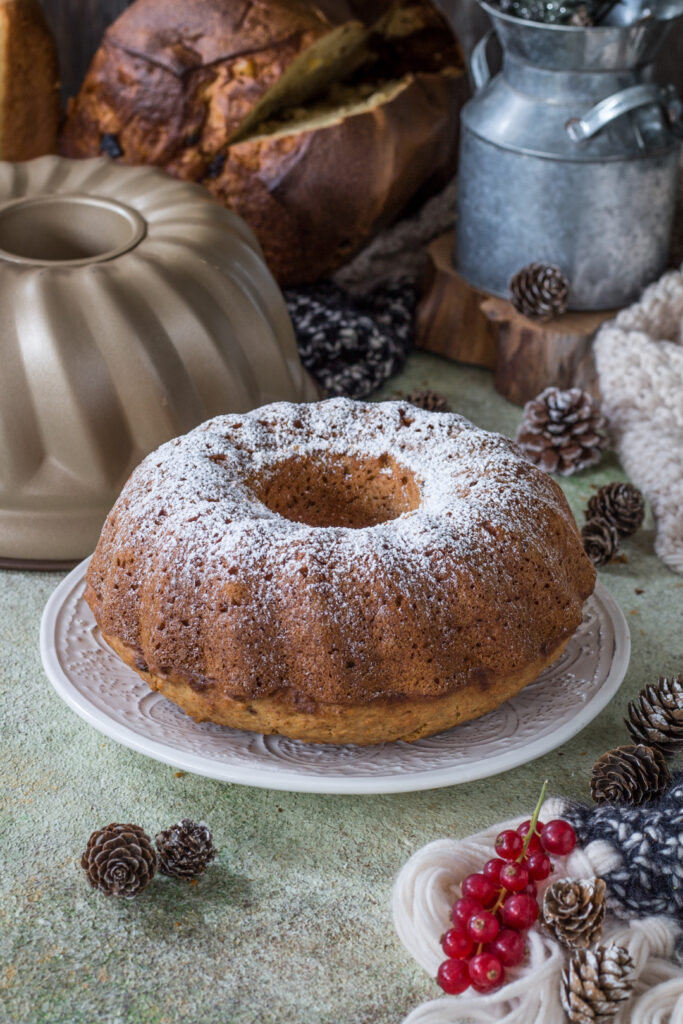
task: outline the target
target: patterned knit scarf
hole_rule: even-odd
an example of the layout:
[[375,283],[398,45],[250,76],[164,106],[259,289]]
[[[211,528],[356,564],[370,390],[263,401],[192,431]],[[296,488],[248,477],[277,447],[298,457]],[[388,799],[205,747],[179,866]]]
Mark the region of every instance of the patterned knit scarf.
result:
[[302,363],[329,396],[345,396],[357,399],[364,398],[402,368],[413,342],[417,289],[414,280],[403,278],[379,286],[363,296],[354,296],[331,282],[285,291],[285,297],[294,327]]
[[582,847],[595,840],[603,840],[609,843],[621,857],[621,864],[603,876],[607,884],[608,906],[621,917],[631,916],[668,915],[683,925],[683,775],[679,775],[659,800],[636,806],[609,803],[593,806],[570,803],[563,814],[574,825]]

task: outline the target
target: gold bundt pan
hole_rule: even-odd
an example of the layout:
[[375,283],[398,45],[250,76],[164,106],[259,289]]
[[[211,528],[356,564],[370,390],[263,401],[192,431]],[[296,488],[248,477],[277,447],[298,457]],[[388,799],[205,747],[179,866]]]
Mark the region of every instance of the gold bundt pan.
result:
[[163,442],[222,412],[243,412],[274,400],[307,401],[317,394],[300,363],[284,299],[267,268],[253,233],[240,218],[213,202],[201,187],[177,182],[159,170],[115,165],[106,159],[73,160],[48,155],[22,164],[0,163],[0,331],[0,560],[79,560],[94,548],[105,516],[135,464]]

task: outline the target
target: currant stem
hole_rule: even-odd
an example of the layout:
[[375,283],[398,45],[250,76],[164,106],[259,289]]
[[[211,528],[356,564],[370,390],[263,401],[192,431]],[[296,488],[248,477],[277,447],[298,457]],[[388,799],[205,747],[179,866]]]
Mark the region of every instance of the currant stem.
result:
[[541,792],[536,806],[531,819],[530,824],[524,843],[522,851],[516,861],[521,862],[526,855],[531,839],[535,832],[536,828],[536,824],[538,820],[548,784],[547,778],[543,784]]
[[[536,824],[538,820],[549,780],[545,780],[537,803],[531,819],[529,828],[525,838],[522,851],[515,861],[521,863],[525,856],[532,837],[535,832]],[[494,914],[498,911],[508,893],[506,889],[502,887],[496,902],[491,911]]]

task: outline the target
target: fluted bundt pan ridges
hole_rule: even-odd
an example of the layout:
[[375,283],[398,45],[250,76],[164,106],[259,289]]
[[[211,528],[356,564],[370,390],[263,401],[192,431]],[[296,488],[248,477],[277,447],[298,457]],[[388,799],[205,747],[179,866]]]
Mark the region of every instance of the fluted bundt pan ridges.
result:
[[582,604],[594,588],[595,574],[562,491],[549,475],[532,466],[509,439],[480,430],[458,415],[426,412],[403,402],[364,403],[335,399],[303,405],[277,403],[241,416],[218,417],[151,454],[133,474],[107,520],[88,571],[86,598],[107,641],[147,682],[199,720],[314,741],[367,743],[428,735],[488,712],[515,694],[557,658],[582,619]]
[[75,161],[49,156],[22,164],[0,164],[0,324],[2,332],[2,373],[0,377],[0,556],[6,559],[77,559],[92,551],[107,513],[132,469],[147,453],[166,440],[221,412],[242,412],[271,400],[308,400],[316,394],[300,363],[283,298],[265,265],[254,237],[242,220],[216,204],[200,187],[177,182],[158,170],[116,166],[104,158]]

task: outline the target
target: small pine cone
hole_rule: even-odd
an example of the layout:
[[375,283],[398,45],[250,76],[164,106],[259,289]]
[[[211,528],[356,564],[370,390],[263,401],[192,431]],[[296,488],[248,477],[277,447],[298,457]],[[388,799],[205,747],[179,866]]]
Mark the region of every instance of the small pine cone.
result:
[[537,263],[531,263],[523,268],[510,280],[509,287],[512,304],[517,311],[527,318],[543,322],[560,315],[566,311],[569,283],[560,268],[556,266]]
[[617,552],[619,543],[619,534],[613,524],[606,520],[598,517],[590,520],[585,524],[581,531],[584,549],[586,553],[594,565],[599,568],[607,564]]
[[138,825],[113,823],[92,833],[80,863],[92,886],[110,895],[127,898],[135,897],[152,881],[157,867],[157,857],[148,835]]
[[594,950],[577,950],[572,953],[567,966],[562,972],[561,985],[561,998],[563,1006],[572,1024],[598,1024],[617,1014],[621,1004],[630,997],[632,990],[634,964],[627,950],[614,944],[596,946]]
[[516,441],[528,459],[545,471],[569,475],[598,463],[607,444],[607,440],[603,433],[606,422],[596,402],[588,393],[576,388],[565,390],[550,386],[525,405],[522,420],[517,432]]
[[210,830],[204,822],[196,823],[186,818],[175,825],[157,834],[155,838],[158,852],[160,871],[169,876],[183,878],[193,878],[204,871],[208,865],[215,857],[217,852],[213,844]]
[[594,25],[594,21],[585,4],[580,4],[576,9],[569,19],[568,24],[572,26],[583,27],[591,27]]
[[405,396],[406,401],[412,404],[428,411],[441,412],[449,412],[451,408],[447,398],[438,392],[428,389],[415,389]]
[[587,520],[599,518],[609,521],[616,529],[622,538],[628,537],[635,533],[643,523],[644,515],[644,498],[639,489],[628,483],[615,482],[603,486],[589,500],[585,514]]
[[655,748],[639,744],[618,747],[602,755],[593,766],[590,785],[593,799],[598,803],[608,802],[632,804],[638,804],[659,797],[671,782],[671,777],[663,755]]
[[546,890],[543,901],[543,918],[545,923],[558,940],[564,945],[570,948],[587,948],[601,937],[605,910],[606,883],[599,878],[577,880],[569,878],[555,880]]
[[672,756],[683,747],[683,674],[669,678],[660,676],[657,684],[648,686],[641,690],[637,698],[629,703],[628,710],[629,718],[626,722],[629,733],[636,744],[644,744],[657,749],[665,756]]

